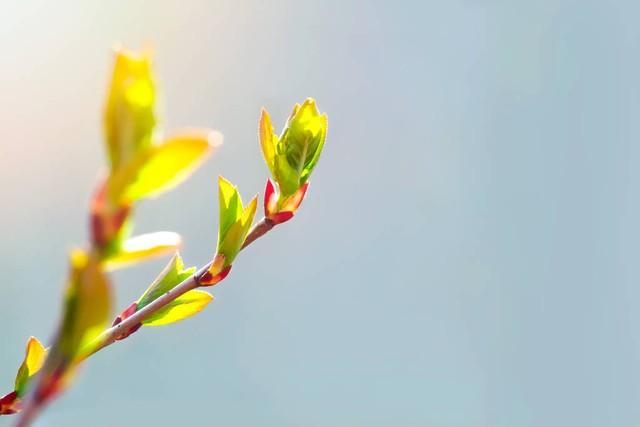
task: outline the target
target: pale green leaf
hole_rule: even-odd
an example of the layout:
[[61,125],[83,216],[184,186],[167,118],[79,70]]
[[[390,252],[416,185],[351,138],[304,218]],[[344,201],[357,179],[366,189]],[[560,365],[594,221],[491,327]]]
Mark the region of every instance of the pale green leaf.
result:
[[111,303],[111,291],[109,283],[96,253],[86,253],[79,250],[72,252],[71,261],[71,269],[67,286],[61,326],[49,351],[34,388],[45,401],[52,398],[52,390],[60,391],[66,388],[75,375],[81,356],[89,344],[108,326]]
[[280,192],[283,197],[287,197],[293,194],[298,190],[300,182],[296,169],[292,168],[287,159],[286,154],[282,154],[278,153],[274,160],[274,178],[278,185]]
[[107,184],[107,192],[109,200],[116,206],[146,197],[153,197],[176,186],[187,178],[222,141],[222,136],[219,132],[204,130],[192,130],[171,138],[162,144],[150,146],[147,150],[141,152],[127,164],[111,176]]
[[250,202],[237,219],[229,228],[222,241],[218,246],[217,252],[225,256],[224,267],[231,265],[237,255],[240,251],[252,224],[256,212],[257,204],[257,195]]
[[328,121],[326,114],[320,114],[313,99],[309,98],[301,105],[296,104],[281,135],[276,141],[275,154],[269,167],[283,197],[288,197],[295,193],[302,185],[306,183],[320,156],[326,136]]
[[46,348],[34,337],[30,337],[27,344],[25,354],[25,358],[18,371],[15,382],[15,390],[19,398],[23,396],[30,378],[40,370],[46,358]]
[[275,174],[274,164],[276,152],[276,147],[278,143],[278,138],[274,133],[273,127],[268,113],[264,108],[261,113],[259,129],[259,138],[264,158],[272,174]]
[[206,292],[201,290],[191,290],[182,295],[165,306],[142,322],[146,326],[158,326],[170,324],[187,318],[199,312],[213,300],[213,296]]
[[191,276],[195,273],[196,269],[194,266],[185,270],[183,260],[177,252],[165,268],[144,293],[137,302],[137,310],[141,309]]
[[224,240],[232,225],[235,223],[242,213],[243,209],[241,198],[236,187],[223,177],[219,176],[218,180],[219,192],[219,222],[218,245]]
[[180,235],[173,232],[154,232],[133,237],[128,239],[121,243],[119,248],[116,248],[115,253],[104,260],[106,268],[111,269],[119,268],[127,265],[133,263],[160,256],[176,251],[182,242]]
[[73,357],[83,345],[93,339],[108,326],[111,303],[111,289],[107,278],[96,255],[86,253],[77,250],[72,253],[71,260],[71,272],[67,288],[63,319],[61,331],[53,348],[60,351],[62,355],[67,358]]
[[154,107],[155,101],[155,86],[152,74],[151,58],[149,52],[137,53],[120,48],[115,51],[115,60],[111,82],[104,114],[104,123],[105,135],[109,157],[113,172],[132,159],[139,152],[145,149],[151,144],[156,122]]
[[309,149],[312,154],[305,157],[304,165],[300,174],[300,185],[305,184],[316,165],[322,152],[326,138],[326,135],[328,127],[328,118],[326,114],[323,114],[318,120],[322,124],[319,133],[314,136],[310,149]]

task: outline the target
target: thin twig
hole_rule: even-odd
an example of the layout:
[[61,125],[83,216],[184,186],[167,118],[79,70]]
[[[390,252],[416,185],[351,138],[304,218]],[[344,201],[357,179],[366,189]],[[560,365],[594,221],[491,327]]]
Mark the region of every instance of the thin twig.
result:
[[40,403],[35,404],[29,404],[25,405],[24,409],[20,413],[19,418],[16,423],[14,427],[27,427],[31,425],[31,424],[43,409],[43,405]]
[[[212,262],[210,262],[192,275],[160,297],[125,319],[118,324],[106,330],[102,333],[86,346],[79,356],[79,361],[84,360],[104,348],[114,343],[120,336],[125,336],[140,323],[183,294],[200,286],[199,279],[208,271],[211,266]],[[244,242],[242,249],[246,248],[250,244],[270,231],[276,225],[268,218],[263,218],[252,228]]]
[[126,337],[131,330],[143,321],[185,293],[199,287],[198,278],[208,270],[211,264],[211,262],[203,267],[197,272],[170,290],[141,309],[117,324],[104,331],[87,345],[79,354],[77,361],[82,361],[104,348],[114,343],[121,337]]
[[270,218],[264,217],[257,223],[256,223],[247,236],[243,245],[242,248],[243,249],[250,245],[251,243],[259,238],[268,232],[276,225]]

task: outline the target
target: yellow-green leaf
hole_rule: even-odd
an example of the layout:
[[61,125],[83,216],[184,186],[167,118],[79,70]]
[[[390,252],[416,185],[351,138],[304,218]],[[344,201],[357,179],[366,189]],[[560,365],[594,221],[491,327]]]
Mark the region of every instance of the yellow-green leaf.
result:
[[231,265],[237,255],[240,251],[252,224],[255,215],[257,204],[257,197],[254,197],[244,210],[240,218],[237,219],[235,223],[233,223],[226,234],[225,238],[219,246],[217,252],[224,255],[225,257],[224,267]]
[[119,47],[115,52],[115,60],[112,78],[104,114],[104,128],[108,152],[113,172],[129,161],[139,152],[151,144],[156,123],[156,118],[154,109],[155,99],[155,86],[152,74],[151,56],[148,52],[136,53]]
[[187,178],[204,160],[217,147],[222,144],[222,136],[218,131],[200,130],[191,130],[168,139],[163,144],[150,146],[147,150],[140,153],[110,178],[107,185],[107,192],[109,200],[115,205],[119,205],[146,197],[155,196],[176,186]]
[[194,266],[185,270],[183,260],[177,252],[172,258],[170,262],[139,299],[137,303],[137,310],[141,309],[191,276],[195,273],[196,269]]
[[139,235],[128,239],[121,243],[119,248],[117,248],[114,254],[109,257],[104,261],[106,268],[111,269],[118,268],[133,263],[175,252],[182,243],[180,235],[176,233],[163,231]]
[[259,128],[259,138],[264,158],[272,174],[274,174],[274,160],[276,153],[276,146],[278,142],[278,138],[274,133],[273,127],[268,113],[266,109],[262,109]]
[[[320,114],[314,99],[308,98],[302,105],[296,104],[279,138],[273,137],[275,148],[275,154],[272,159],[268,155],[263,142],[263,151],[273,177],[278,184],[281,195],[285,198],[294,194],[300,187],[306,183],[318,160],[324,145],[328,124],[327,114]],[[264,116],[261,122],[261,141],[269,136],[268,130],[262,130],[270,123],[264,122]]]
[[236,187],[230,182],[220,175],[218,179],[219,193],[219,223],[218,246],[223,241],[231,226],[235,223],[242,213],[243,209],[241,198]]
[[41,368],[45,360],[47,349],[34,337],[30,337],[26,346],[25,357],[18,371],[15,382],[15,390],[19,398],[23,396],[27,386],[29,378],[36,374]]
[[157,326],[170,324],[187,318],[199,312],[213,300],[213,296],[206,292],[201,290],[192,290],[182,295],[165,306],[142,322],[146,326]]
[[71,270],[66,295],[62,327],[58,340],[54,345],[53,349],[59,348],[66,357],[72,357],[79,351],[81,346],[96,337],[108,324],[111,305],[111,292],[110,285],[98,259],[97,256],[77,250],[72,253],[71,260]]
[[242,200],[236,188],[228,181],[222,177],[219,177],[219,192],[220,214],[217,253],[225,256],[224,267],[231,265],[237,254],[240,250],[245,240],[254,218],[257,205],[257,196],[253,198],[247,207],[243,208]]
[[111,292],[110,285],[104,272],[97,254],[76,250],[71,253],[71,267],[66,291],[62,322],[52,346],[50,348],[40,374],[36,377],[38,382],[34,386],[34,392],[39,394],[40,398],[44,401],[51,399],[56,393],[65,388],[74,376],[79,362],[78,357],[83,349],[108,326],[111,303]]

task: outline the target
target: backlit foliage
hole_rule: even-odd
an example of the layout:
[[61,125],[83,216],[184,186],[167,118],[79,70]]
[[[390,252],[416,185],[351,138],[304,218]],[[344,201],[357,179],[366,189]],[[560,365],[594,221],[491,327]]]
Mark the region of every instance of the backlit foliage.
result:
[[[263,219],[254,225],[258,195],[244,205],[237,188],[223,177],[218,178],[220,213],[216,251],[210,263],[198,271],[195,267],[186,268],[177,250],[182,243],[178,233],[162,231],[133,236],[135,205],[144,199],[158,196],[184,182],[222,143],[222,135],[217,131],[201,128],[178,130],[166,138],[157,126],[155,80],[152,70],[152,58],[148,52],[137,53],[120,48],[115,51],[114,67],[104,110],[104,138],[108,162],[108,172],[97,184],[89,211],[91,238],[86,247],[71,250],[61,320],[48,348],[32,337],[28,340],[24,359],[18,370],[13,390],[0,399],[0,416],[23,411],[24,417],[19,419],[18,426],[29,425],[35,414],[72,383],[81,363],[89,356],[114,342],[123,340],[144,326],[160,326],[186,319],[204,309],[214,298],[206,291],[197,288],[215,285],[227,277],[242,248],[278,224],[290,219],[299,207],[307,190],[309,177],[319,158],[327,134],[327,116],[319,113],[314,99],[307,99],[300,105],[296,104],[280,136],[275,136],[268,113],[263,109],[259,127],[259,141],[272,178],[267,180]],[[114,290],[108,272],[155,257],[173,254],[170,262],[139,298],[113,318]]]

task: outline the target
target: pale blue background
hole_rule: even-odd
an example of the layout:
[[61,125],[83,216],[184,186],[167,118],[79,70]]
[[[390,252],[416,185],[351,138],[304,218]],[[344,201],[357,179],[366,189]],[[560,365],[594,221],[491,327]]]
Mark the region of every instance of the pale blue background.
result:
[[[638,2],[465,0],[406,2],[358,1],[0,1],[0,326],[0,385],[8,391],[29,334],[47,339],[54,329],[68,249],[86,239],[86,204],[98,169],[104,162],[99,119],[111,61],[109,47],[118,40],[135,48],[150,41],[155,49],[168,130],[189,124],[219,127],[227,137],[224,149],[180,189],[139,208],[139,231],[176,230],[186,238],[185,261],[202,265],[214,251],[217,208],[214,177],[223,172],[247,196],[262,191],[266,174],[255,137],[260,107],[266,106],[280,128],[293,103],[312,95],[331,118],[328,140],[300,216],[242,253],[230,278],[214,290],[217,300],[200,316],[170,327],[145,330],[92,358],[75,387],[49,410],[37,426],[188,426],[423,427],[634,426],[640,424],[640,300],[639,241],[640,34]],[[137,296],[165,263],[158,261],[115,275],[120,309]]]

